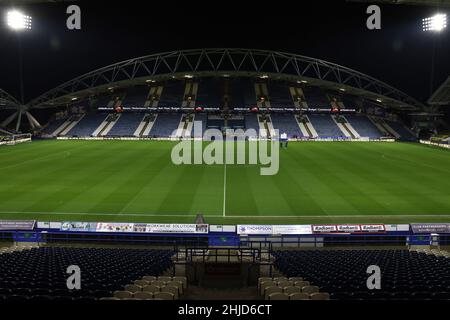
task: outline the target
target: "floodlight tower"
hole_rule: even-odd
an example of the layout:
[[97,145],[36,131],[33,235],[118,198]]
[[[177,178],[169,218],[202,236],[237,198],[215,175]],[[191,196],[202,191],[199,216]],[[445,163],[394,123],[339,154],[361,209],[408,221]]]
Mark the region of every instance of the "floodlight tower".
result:
[[[438,13],[433,16],[422,19],[422,30],[425,32],[432,32],[437,34],[437,36],[445,30],[447,26],[447,14],[443,13]],[[437,39],[434,37],[433,42],[432,64],[431,67],[430,90],[430,96],[434,90],[433,86],[434,78],[435,59],[436,49],[436,43]]]
[[20,127],[21,121],[22,112],[24,101],[24,95],[23,72],[23,61],[21,39],[20,34],[25,31],[31,30],[32,26],[32,17],[16,9],[10,9],[6,14],[6,23],[9,29],[10,29],[17,34],[18,47],[19,57],[19,73],[21,104],[23,105],[19,107],[17,119],[16,130],[18,132]]
[[446,29],[447,25],[447,15],[442,13],[438,13],[431,17],[425,18],[422,21],[423,31],[428,32],[428,31],[437,32],[441,32]]

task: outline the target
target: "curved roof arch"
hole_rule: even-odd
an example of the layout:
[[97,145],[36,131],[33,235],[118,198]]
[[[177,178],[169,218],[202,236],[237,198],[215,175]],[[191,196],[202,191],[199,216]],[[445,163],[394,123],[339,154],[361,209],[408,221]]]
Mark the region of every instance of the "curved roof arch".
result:
[[1,89],[0,90],[0,108],[17,108],[21,105],[19,101],[17,99],[7,92]]
[[402,109],[417,110],[426,107],[422,103],[403,92],[377,79],[352,69],[323,60],[290,53],[256,49],[228,48],[210,48],[173,51],[149,55],[122,61],[90,72],[73,79],[47,92],[33,100],[28,105],[33,108],[53,106],[60,103],[67,103],[75,97],[91,95],[116,85],[123,86],[141,84],[150,79],[161,80],[182,77],[187,74],[194,76],[217,76],[221,75],[238,76],[260,76],[264,75],[278,79],[307,82],[311,85],[342,91],[369,99],[381,101],[391,107]]

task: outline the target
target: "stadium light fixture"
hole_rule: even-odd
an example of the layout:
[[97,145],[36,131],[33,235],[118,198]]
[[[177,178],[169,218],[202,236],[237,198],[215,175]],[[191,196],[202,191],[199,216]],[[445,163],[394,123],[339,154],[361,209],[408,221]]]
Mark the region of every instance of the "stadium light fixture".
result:
[[8,27],[15,31],[30,30],[31,30],[32,26],[32,17],[24,14],[21,12],[17,10],[12,10],[8,12],[7,13],[7,23]]
[[75,97],[74,97],[70,100],[75,101],[79,98]]
[[428,31],[439,32],[443,31],[447,26],[447,16],[448,15],[439,13],[431,17],[425,18],[422,21],[423,31],[428,32]]

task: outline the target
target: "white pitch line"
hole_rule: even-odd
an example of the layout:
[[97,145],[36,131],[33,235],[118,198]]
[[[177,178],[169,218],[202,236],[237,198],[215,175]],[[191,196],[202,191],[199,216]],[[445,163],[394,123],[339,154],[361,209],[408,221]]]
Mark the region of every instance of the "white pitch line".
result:
[[222,216],[225,217],[226,217],[226,188],[227,170],[226,162],[225,160],[224,167],[224,186],[223,191],[224,189],[223,196],[223,212]]
[[[195,217],[198,215],[187,215],[173,214],[175,215],[167,214],[145,214],[123,213],[82,213],[78,212],[74,213],[66,212],[42,212],[16,211],[18,212],[10,211],[2,211],[0,214],[25,214],[48,215],[83,215],[90,216],[88,215],[95,216],[132,216],[141,217],[139,216],[148,217]],[[205,215],[205,217],[222,217],[219,215]]]
[[[305,215],[301,216],[285,215],[268,216],[262,215],[229,215],[225,216],[217,215],[205,215],[205,217],[218,218],[216,217],[235,218],[258,218],[262,219],[267,218],[271,219],[280,218],[293,218],[297,219],[310,218],[380,218],[389,218],[416,217],[450,217],[450,215],[444,215]],[[13,211],[0,211],[0,215],[3,214],[25,214],[48,215],[64,215],[109,216],[132,216],[141,217],[139,216],[148,217],[195,217],[198,215],[164,214],[148,214],[126,213],[83,213],[77,212],[73,213],[67,212],[49,212]]]
[[272,216],[260,215],[256,216],[246,215],[229,215],[225,218],[300,218],[298,219],[307,218],[380,218],[411,217],[450,217],[450,215],[429,215],[426,214],[422,215],[294,215],[296,216],[290,215],[280,215]]

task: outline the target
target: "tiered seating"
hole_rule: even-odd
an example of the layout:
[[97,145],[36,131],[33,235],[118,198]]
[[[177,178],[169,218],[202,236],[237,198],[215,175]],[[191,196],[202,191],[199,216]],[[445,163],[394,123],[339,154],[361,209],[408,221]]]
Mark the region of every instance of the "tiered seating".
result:
[[77,136],[82,137],[91,136],[94,131],[96,130],[105,119],[107,115],[103,114],[99,113],[100,114],[95,114],[87,115],[73,128],[67,133],[67,136]]
[[320,138],[345,138],[345,136],[333,120],[330,115],[321,115],[316,114],[314,115],[312,114],[308,116],[310,121],[317,133]]
[[271,114],[272,123],[274,128],[279,130],[279,134],[285,133],[287,134],[289,138],[299,138],[303,136],[297,122],[292,114],[281,114],[273,113],[275,114]]
[[306,281],[301,277],[293,277],[289,278],[285,277],[262,277],[258,279],[258,288],[260,295],[264,297],[264,299],[269,300],[328,300],[330,297],[328,293],[324,292],[319,292],[319,287],[310,285],[310,281]]
[[119,290],[114,292],[114,297],[108,298],[104,298],[101,300],[178,300],[182,296],[183,296],[187,288],[187,277],[182,277],[160,276],[159,277],[151,276],[144,276],[140,279],[134,281],[134,283],[124,286],[124,290]]
[[146,86],[140,86],[142,87],[137,87],[129,88],[125,97],[121,104],[125,107],[143,107],[147,99],[149,88]]
[[218,79],[207,79],[199,84],[198,91],[196,99],[196,105],[204,107],[216,108],[223,107],[222,94],[220,88],[220,83]]
[[183,98],[184,90],[184,82],[180,81],[175,81],[177,82],[171,82],[166,84],[162,92],[158,106],[161,107],[181,107],[182,102],[184,97]]
[[365,116],[349,115],[345,115],[345,117],[355,130],[359,133],[361,137],[367,137],[375,139],[379,139],[382,135],[382,134],[374,124]]
[[384,121],[394,130],[400,135],[402,140],[412,141],[416,141],[417,139],[411,132],[404,127],[401,123],[393,121],[387,120]]
[[249,82],[244,83],[244,79],[234,78],[229,80],[229,108],[233,109],[234,108],[241,108],[248,107],[255,104],[255,99],[253,93],[253,102],[249,104],[245,102],[246,100],[244,92],[246,89],[247,91],[252,90],[254,91]]
[[[138,249],[95,248],[41,247],[28,250],[0,254],[0,263],[2,271],[0,275],[0,300],[93,300],[104,297],[111,296],[114,291],[119,290],[126,284],[145,275],[159,275],[172,265],[171,257],[174,251],[168,250]],[[69,276],[66,272],[67,268],[72,265],[80,266],[81,273],[81,290],[68,290],[66,282]]]
[[181,119],[181,114],[175,113],[159,113],[155,123],[150,132],[150,136],[157,137],[170,137],[176,129],[177,129]]
[[[204,113],[196,113],[195,116],[194,121],[201,121],[202,123],[202,132],[196,132],[192,131],[193,137],[195,138],[199,138],[203,137],[204,133],[207,128],[207,115]],[[191,129],[194,130],[194,129],[195,128]]]
[[256,114],[246,114],[245,117],[245,128],[248,129],[252,129],[256,130],[257,134],[259,135],[259,125],[258,121],[257,116]]
[[305,98],[307,102],[309,107],[314,108],[331,108],[331,105],[326,95],[320,88],[316,87],[305,87],[304,90]]
[[99,108],[104,107],[108,107],[108,105],[112,98],[110,95],[106,95],[104,96],[100,96],[95,103],[96,107]]
[[[295,277],[300,276],[305,277],[319,287],[321,291],[329,292],[332,299],[450,299],[450,261],[448,257],[400,249],[402,250],[316,250],[278,251],[274,252],[275,264],[278,269],[288,277]],[[368,278],[367,269],[370,265],[380,266],[381,272],[381,290],[368,290],[366,283]]]
[[256,96],[254,86],[254,82],[249,78],[233,78],[230,82],[230,89],[231,97],[230,108],[246,108],[256,106]]
[[108,133],[107,136],[133,136],[134,133],[142,120],[144,115],[140,113],[123,113],[119,119]]
[[41,134],[46,135],[52,135],[52,133],[56,131],[63,123],[67,121],[67,119],[60,119],[53,121],[43,130],[42,130]]
[[293,108],[294,104],[287,85],[280,83],[269,83],[268,85],[271,107],[276,108]]

